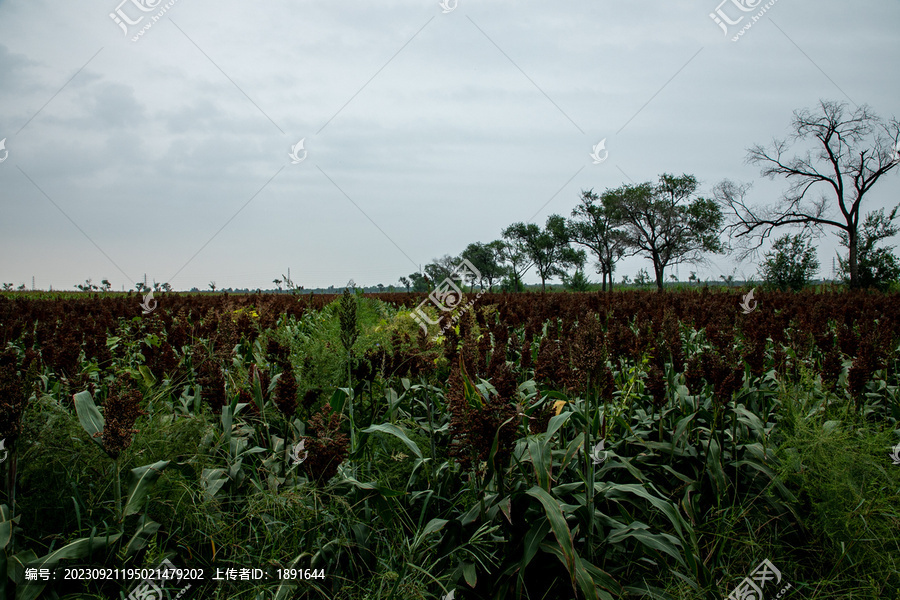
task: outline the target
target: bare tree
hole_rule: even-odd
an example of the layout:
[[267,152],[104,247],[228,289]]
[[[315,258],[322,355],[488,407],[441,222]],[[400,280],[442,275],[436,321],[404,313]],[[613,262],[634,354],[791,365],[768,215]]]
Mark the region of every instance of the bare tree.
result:
[[[885,122],[864,105],[850,112],[846,103],[822,100],[815,111],[807,109],[795,111],[789,140],[774,140],[769,148],[757,145],[748,150],[748,163],[762,166],[762,175],[769,178],[784,177],[789,184],[780,201],[772,206],[750,207],[745,200],[750,186],[725,180],[716,187],[715,196],[729,216],[730,223],[726,228],[743,247],[740,257],[745,258],[757,252],[776,228],[787,226],[797,226],[820,232],[826,227],[835,228],[847,237],[850,287],[858,287],[858,248],[861,207],[863,200],[880,178],[900,164],[896,148],[900,147],[900,122],[895,118]],[[790,155],[791,144],[806,143],[812,146],[796,154]]]

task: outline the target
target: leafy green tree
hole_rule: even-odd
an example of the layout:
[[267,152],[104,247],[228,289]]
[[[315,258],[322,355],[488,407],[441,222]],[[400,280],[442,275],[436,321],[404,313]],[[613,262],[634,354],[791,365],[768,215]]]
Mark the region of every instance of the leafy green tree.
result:
[[582,269],[577,269],[573,275],[564,277],[564,283],[567,289],[577,292],[584,292],[590,290],[591,283]]
[[616,262],[623,257],[626,251],[625,238],[622,231],[617,228],[622,224],[614,218],[607,199],[601,198],[591,190],[583,191],[581,202],[572,212],[573,219],[567,221],[569,236],[572,242],[586,247],[593,253],[597,260],[598,273],[602,274],[602,290],[606,291],[607,276],[612,291],[612,275]]
[[400,276],[399,281],[406,289],[408,293],[410,291],[411,283],[410,279],[406,277],[401,277]]
[[455,257],[448,255],[444,255],[443,257],[434,259],[431,263],[425,265],[424,269],[425,273],[432,282],[438,283],[451,276],[451,275],[461,261],[459,257]]
[[[894,222],[899,207],[895,207],[890,214],[886,216],[883,209],[868,213],[864,222],[858,246],[858,287],[873,287],[883,291],[900,278],[900,261],[893,252],[893,246],[875,247],[878,243],[897,234],[900,230]],[[842,277],[847,284],[851,282],[851,272],[849,260],[839,256],[838,258]],[[842,247],[849,248],[849,237],[843,231],[840,235]]]
[[811,239],[806,234],[783,235],[775,241],[771,250],[765,254],[765,260],[762,265],[760,275],[766,283],[784,290],[792,289],[797,290],[801,289],[810,282],[820,268]]
[[502,263],[503,240],[496,240],[487,244],[476,242],[471,244],[461,253],[461,258],[469,260],[481,274],[481,280],[479,283],[483,289],[486,282],[490,292],[494,283],[499,279],[507,272]]
[[530,258],[525,245],[523,241],[517,238],[507,237],[508,228],[504,232],[505,240],[502,240],[502,245],[499,250],[501,261],[506,273],[502,286],[505,291],[519,292],[524,290],[524,285],[522,279],[529,269],[534,265],[534,261]]
[[542,291],[546,290],[546,281],[554,277],[567,275],[565,269],[569,267],[579,267],[584,264],[585,256],[583,251],[577,251],[570,247],[565,220],[560,215],[550,215],[543,230],[536,224],[515,223],[502,232],[505,237],[519,243],[538,271],[542,286]]
[[421,273],[416,272],[410,274],[408,277],[412,284],[412,292],[430,292],[432,287],[431,280],[426,276]]
[[617,189],[607,191],[603,198],[613,218],[623,223],[624,244],[631,249],[631,255],[641,254],[652,261],[658,291],[663,289],[665,267],[678,264],[703,262],[703,252],[722,253],[727,249],[718,237],[724,219],[718,204],[713,200],[695,196],[699,184],[694,176],[685,174],[679,177],[663,173],[656,185],[649,182],[632,185],[627,184]]

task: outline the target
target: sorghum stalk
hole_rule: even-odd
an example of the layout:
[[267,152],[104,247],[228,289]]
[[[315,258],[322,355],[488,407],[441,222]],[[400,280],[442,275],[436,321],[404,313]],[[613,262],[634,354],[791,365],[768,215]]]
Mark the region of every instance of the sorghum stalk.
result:
[[347,353],[348,393],[348,411],[350,420],[351,442],[351,454],[356,452],[356,435],[353,408],[353,392],[351,366],[352,358],[352,349],[359,335],[359,326],[357,316],[357,299],[348,286],[344,291],[339,306],[339,316],[341,332],[341,342]]

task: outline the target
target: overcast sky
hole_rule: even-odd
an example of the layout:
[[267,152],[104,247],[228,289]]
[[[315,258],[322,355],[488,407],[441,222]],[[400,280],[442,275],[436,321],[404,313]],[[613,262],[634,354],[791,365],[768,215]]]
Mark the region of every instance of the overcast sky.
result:
[[[752,203],[775,201],[785,185],[760,178],[758,167],[745,164],[747,147],[787,135],[793,111],[829,99],[868,105],[882,117],[899,116],[900,1],[778,0],[736,43],[730,40],[758,11],[742,13],[735,4],[755,5],[759,0],[729,0],[719,8],[732,20],[748,15],[727,34],[710,18],[720,0],[650,2],[576,1],[492,1],[382,0],[375,2],[184,0],[107,0],[0,0],[0,139],[6,138],[0,165],[0,281],[70,290],[88,278],[130,288],[145,277],[181,288],[267,287],[290,267],[293,280],[307,287],[392,283],[438,256],[460,253],[470,241],[490,242],[515,220],[543,223],[551,213],[569,216],[583,189],[601,191],[628,183],[655,180],[661,173],[694,174],[706,195],[723,178],[753,183]],[[757,265],[719,257],[699,271],[702,277],[754,275]],[[900,176],[894,171],[875,189],[866,210],[892,205],[900,196]],[[833,234],[820,242],[819,258],[828,276],[836,246]],[[651,266],[635,257],[619,264],[617,277]],[[606,138],[607,160],[594,165],[591,147]],[[694,268],[682,265],[677,271],[683,281]]]

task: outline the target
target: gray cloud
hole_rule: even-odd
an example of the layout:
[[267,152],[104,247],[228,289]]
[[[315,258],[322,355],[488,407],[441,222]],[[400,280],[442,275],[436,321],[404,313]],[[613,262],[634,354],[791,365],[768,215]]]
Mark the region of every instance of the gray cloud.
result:
[[[6,137],[11,159],[0,165],[0,280],[67,288],[89,277],[129,287],[144,276],[166,281],[219,232],[171,283],[177,288],[204,287],[212,279],[220,286],[266,287],[291,266],[293,278],[310,287],[345,283],[388,284],[436,256],[461,251],[469,242],[496,239],[505,225],[528,218],[558,193],[534,220],[571,212],[581,189],[615,187],[629,180],[653,180],[662,172],[694,173],[708,190],[723,177],[754,182],[753,201],[774,201],[784,185],[759,179],[757,169],[743,164],[747,146],[786,134],[792,111],[828,98],[868,103],[882,116],[897,114],[898,82],[889,63],[900,47],[895,31],[900,5],[869,0],[853,5],[827,0],[810,7],[781,0],[735,44],[708,18],[717,2],[607,3],[460,2],[454,12],[443,15],[436,1],[330,3],[179,1],[134,44],[108,16],[117,3],[94,3],[88,8],[37,0],[27,4],[0,3],[0,139]],[[753,273],[756,267],[716,257],[701,275]],[[872,199],[872,209],[890,204],[900,190],[897,176],[891,176]],[[591,165],[590,146],[607,137],[610,159],[602,165]],[[301,137],[310,153],[304,162],[292,166],[287,153]],[[829,268],[836,245],[832,235],[820,247],[820,261]],[[630,258],[618,273],[632,275],[645,261]],[[113,261],[104,256],[59,210],[63,210]]]

